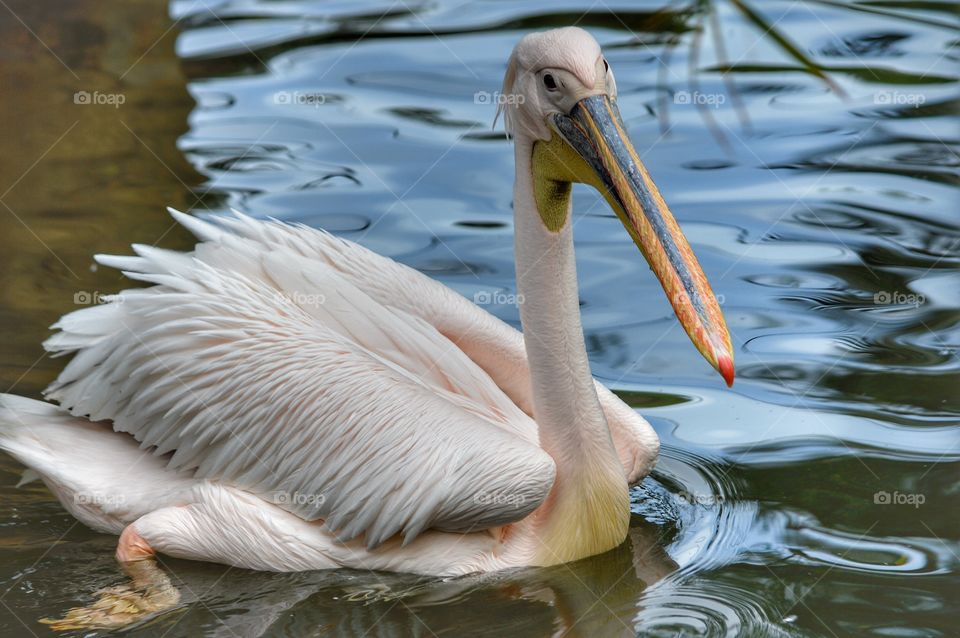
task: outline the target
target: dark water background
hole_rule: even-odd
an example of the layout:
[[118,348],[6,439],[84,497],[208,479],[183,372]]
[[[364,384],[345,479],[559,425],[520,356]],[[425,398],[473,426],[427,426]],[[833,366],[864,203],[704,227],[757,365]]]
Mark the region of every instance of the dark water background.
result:
[[[493,636],[958,636],[960,460],[960,314],[957,87],[960,42],[954,5],[947,2],[702,2],[429,2],[212,2],[38,3],[6,1],[0,5],[0,332],[0,388],[35,397],[60,367],[38,347],[57,316],[124,285],[116,273],[91,269],[91,253],[122,252],[131,241],[185,249],[191,240],[164,215],[163,206],[217,213],[229,208],[324,227],[424,271],[471,298],[487,293],[491,311],[514,324],[511,210],[512,150],[500,131],[490,131],[495,96],[511,46],[527,31],[576,23],[599,39],[617,76],[621,107],[630,135],[690,239],[722,302],[736,350],[738,381],[731,392],[694,351],[630,239],[595,192],[576,190],[575,215],[583,317],[594,372],[653,422],[664,441],[663,455],[654,475],[636,489],[631,539],[616,551],[570,565],[449,581],[358,572],[273,575],[179,561],[164,562],[182,603],[133,624],[134,635]],[[42,486],[15,487],[22,468],[5,456],[0,468],[0,635],[48,635],[38,620],[93,601],[96,590],[125,582],[112,557],[115,540],[77,526]]]

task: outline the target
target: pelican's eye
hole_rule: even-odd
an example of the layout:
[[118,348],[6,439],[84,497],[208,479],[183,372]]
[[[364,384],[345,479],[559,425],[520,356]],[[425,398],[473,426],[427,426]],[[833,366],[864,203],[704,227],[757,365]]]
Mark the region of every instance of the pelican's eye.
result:
[[608,62],[604,59],[603,58],[604,67],[604,71],[607,72],[609,71],[609,67]]
[[550,74],[545,74],[543,77],[543,81],[545,86],[549,91],[553,91],[557,90],[557,84],[555,78]]

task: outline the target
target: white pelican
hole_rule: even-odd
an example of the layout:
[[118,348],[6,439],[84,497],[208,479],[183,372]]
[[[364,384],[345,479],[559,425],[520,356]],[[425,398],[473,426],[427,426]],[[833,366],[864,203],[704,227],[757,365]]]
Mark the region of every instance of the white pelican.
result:
[[617,547],[628,536],[628,485],[650,472],[660,442],[647,422],[591,377],[580,323],[571,218],[571,183],[590,183],[604,194],[658,277],[687,333],[704,357],[732,384],[732,346],[719,306],[687,242],[627,137],[617,110],[615,79],[596,41],[582,29],[566,28],[526,35],[512,52],[503,86],[505,123],[514,140],[516,175],[514,190],[516,267],[523,335],[423,274],[321,231],[237,215],[211,222],[170,211],[200,241],[190,255],[135,245],[136,257],[97,256],[97,261],[154,286],[126,290],[106,303],[64,315],[45,347],[53,353],[75,355],[45,395],[60,406],[9,395],[0,398],[0,446],[37,473],[73,515],[94,529],[121,535],[116,556],[124,563],[162,554],[264,570],[286,571],[349,567],[447,576],[519,566],[544,566],[579,559]]

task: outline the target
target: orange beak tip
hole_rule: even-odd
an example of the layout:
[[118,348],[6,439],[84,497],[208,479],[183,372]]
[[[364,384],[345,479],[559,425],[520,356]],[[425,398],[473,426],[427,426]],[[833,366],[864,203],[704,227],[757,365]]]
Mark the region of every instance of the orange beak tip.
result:
[[718,358],[718,369],[721,375],[724,379],[728,387],[732,387],[734,380],[735,374],[733,361],[731,357],[723,355]]

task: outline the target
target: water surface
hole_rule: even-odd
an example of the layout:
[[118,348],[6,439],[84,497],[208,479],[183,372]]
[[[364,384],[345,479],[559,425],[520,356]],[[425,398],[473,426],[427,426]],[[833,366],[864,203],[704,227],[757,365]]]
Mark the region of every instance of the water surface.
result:
[[[2,374],[5,388],[36,397],[60,364],[43,358],[38,344],[58,315],[124,284],[115,273],[90,270],[90,253],[122,251],[131,240],[185,249],[190,240],[164,216],[164,204],[215,215],[233,208],[325,228],[415,267],[518,325],[512,258],[512,151],[501,130],[491,130],[495,98],[511,47],[526,31],[574,23],[589,29],[602,44],[617,75],[620,106],[631,136],[692,244],[719,297],[733,336],[739,378],[731,391],[692,348],[653,277],[613,214],[592,190],[575,189],[575,229],[583,320],[594,373],[652,421],[663,440],[663,455],[653,475],[635,488],[631,538],[618,550],[570,565],[450,580],[351,571],[274,575],[172,560],[163,564],[182,600],[173,608],[135,622],[136,635],[584,636],[956,636],[958,569],[960,309],[956,18],[949,3],[723,2],[669,5],[651,2],[237,2],[171,2],[169,14],[143,1],[100,15],[81,4],[53,13],[17,4],[0,20],[11,92],[0,109],[17,126],[0,144],[3,186]],[[22,468],[5,456],[0,465],[0,633],[48,633],[37,621],[92,602],[98,589],[126,582],[111,556],[116,539],[83,529],[36,483],[16,488]],[[122,106],[74,104],[80,90],[126,96]]]

